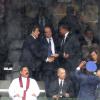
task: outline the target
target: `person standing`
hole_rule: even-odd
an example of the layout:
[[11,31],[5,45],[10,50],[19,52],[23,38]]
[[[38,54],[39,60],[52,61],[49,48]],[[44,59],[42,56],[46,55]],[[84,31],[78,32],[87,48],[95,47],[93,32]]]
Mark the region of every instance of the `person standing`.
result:
[[[30,76],[33,77],[37,78],[36,74],[35,76],[37,70],[38,70],[40,66],[42,61],[40,60],[45,59],[46,59],[45,56],[42,55],[44,54],[43,53],[39,51],[43,51],[41,49],[40,43],[38,39],[40,34],[39,27],[38,25],[35,25],[33,28],[32,32],[25,40],[23,44],[21,58],[20,56],[20,61],[21,65],[28,65],[30,73]],[[44,57],[43,59],[42,57]]]
[[73,34],[72,33],[70,28],[69,25],[64,25],[63,23],[60,27],[59,25],[60,36],[61,34],[62,38],[60,46],[59,59],[61,61],[59,61],[61,65],[61,66],[65,66],[63,67],[68,70],[70,72],[76,71],[75,70],[80,58],[80,45],[78,40],[76,36]]
[[53,80],[55,79],[55,72],[57,68],[58,64],[57,62],[58,62],[56,58],[60,55],[57,54],[56,45],[55,44],[56,42],[53,36],[52,28],[48,25],[46,25],[44,29],[44,33],[45,31],[44,36],[45,34],[44,38],[41,39],[41,43],[43,43],[41,45],[44,53],[43,53],[46,57],[46,58],[43,62],[42,67],[45,84],[45,88],[47,92],[48,91],[49,83]]
[[[87,61],[89,62],[82,61],[79,66],[78,68],[77,66],[76,73],[76,77],[78,78],[78,82],[80,82],[80,88],[79,93],[77,99],[78,100],[96,100],[96,96],[95,93],[97,85],[100,81],[100,80],[97,76],[93,74],[97,69],[97,68],[96,64],[92,61]],[[83,72],[80,70],[82,70],[84,69],[87,71]]]
[[40,91],[39,87],[37,83],[34,79],[30,78],[29,77],[29,71],[27,66],[23,66],[22,68],[21,66],[20,73],[19,77],[13,80],[9,87],[9,92],[8,90],[9,94],[9,95],[12,99],[13,100],[37,100],[37,96],[39,96],[40,92]]

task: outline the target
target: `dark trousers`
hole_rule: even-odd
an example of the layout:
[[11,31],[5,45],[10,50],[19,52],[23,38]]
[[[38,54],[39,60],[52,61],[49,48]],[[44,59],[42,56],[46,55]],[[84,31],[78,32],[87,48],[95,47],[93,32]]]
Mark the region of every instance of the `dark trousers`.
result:
[[[44,80],[46,93],[49,93],[48,92],[49,86],[52,81],[55,80],[56,77],[55,72],[56,71],[50,70],[46,70],[44,73],[44,79],[43,77]],[[48,94],[46,94],[46,95],[47,95]]]

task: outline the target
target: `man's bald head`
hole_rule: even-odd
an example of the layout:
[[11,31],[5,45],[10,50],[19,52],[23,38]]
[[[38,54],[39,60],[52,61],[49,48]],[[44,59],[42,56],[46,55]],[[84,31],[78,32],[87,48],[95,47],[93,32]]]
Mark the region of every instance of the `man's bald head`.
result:
[[62,79],[63,80],[64,80],[66,76],[66,72],[64,68],[58,68],[57,73],[58,78]]

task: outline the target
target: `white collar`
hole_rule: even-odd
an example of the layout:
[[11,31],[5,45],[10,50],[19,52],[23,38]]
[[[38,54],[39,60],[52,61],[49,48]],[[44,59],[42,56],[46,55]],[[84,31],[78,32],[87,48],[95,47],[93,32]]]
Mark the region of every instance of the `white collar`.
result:
[[32,33],[31,35],[35,40],[36,38]]
[[59,78],[58,81],[59,79],[59,85],[61,81],[63,82],[65,81]]
[[21,76],[23,80],[24,79],[28,79],[25,77]]
[[52,39],[52,37],[48,38],[45,39]]
[[53,38],[51,36],[50,38],[46,38],[49,43],[49,39],[52,40]]
[[70,32],[66,32],[65,37],[64,35],[64,39],[66,39],[69,33]]

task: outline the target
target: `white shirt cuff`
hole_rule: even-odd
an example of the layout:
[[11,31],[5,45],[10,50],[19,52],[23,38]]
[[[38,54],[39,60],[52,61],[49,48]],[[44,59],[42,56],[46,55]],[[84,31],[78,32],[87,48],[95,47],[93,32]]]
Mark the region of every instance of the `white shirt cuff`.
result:
[[44,61],[48,62],[48,58]]
[[80,69],[80,67],[78,67],[75,69],[79,71]]

